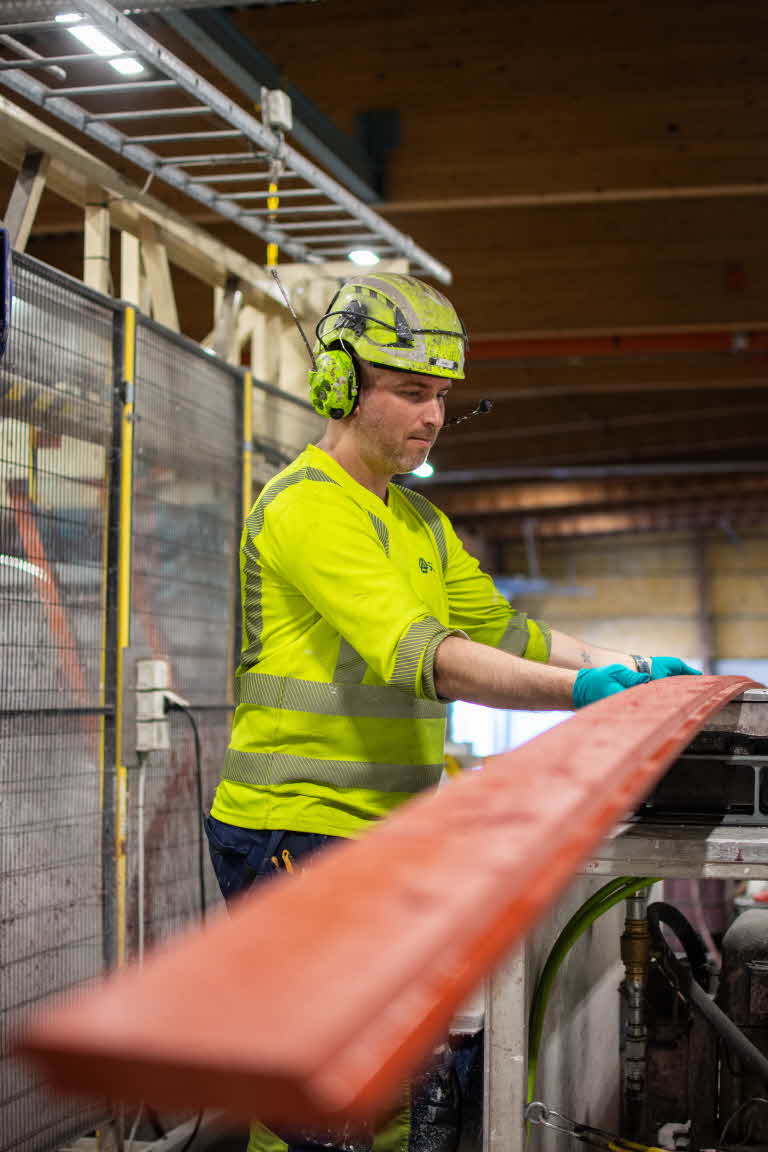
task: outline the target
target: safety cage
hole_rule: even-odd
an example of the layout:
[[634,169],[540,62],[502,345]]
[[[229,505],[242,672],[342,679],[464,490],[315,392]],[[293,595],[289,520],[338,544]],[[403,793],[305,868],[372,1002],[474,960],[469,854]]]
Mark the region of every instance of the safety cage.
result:
[[[147,945],[172,933],[217,897],[216,881],[202,857],[199,789],[209,798],[227,745],[232,705],[232,673],[239,645],[237,554],[243,514],[250,501],[252,478],[262,482],[298,449],[311,426],[309,405],[258,381],[135,311],[22,254],[14,254],[12,313],[7,351],[0,365],[0,905],[3,980],[0,1091],[0,1149],[50,1150],[109,1118],[73,1101],[54,1099],[10,1055],[14,1029],[39,1000],[70,991],[136,951],[139,931]],[[129,693],[132,651],[169,662],[172,690],[189,702],[200,735],[202,782],[197,779],[193,732],[183,712],[169,714],[169,747],[147,755],[140,797],[131,776]],[[137,855],[139,819],[143,835],[143,869]],[[254,410],[261,430],[254,446],[251,435]]]

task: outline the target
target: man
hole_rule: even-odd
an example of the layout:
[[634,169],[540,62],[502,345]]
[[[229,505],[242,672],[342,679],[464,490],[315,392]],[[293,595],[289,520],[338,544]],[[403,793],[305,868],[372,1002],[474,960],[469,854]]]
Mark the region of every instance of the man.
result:
[[[233,897],[259,878],[292,866],[295,859],[323,846],[330,838],[356,836],[417,792],[436,783],[442,769],[446,702],[458,699],[501,708],[570,709],[657,677],[694,671],[671,657],[647,660],[581,642],[513,610],[461,544],[446,516],[418,493],[391,482],[424,462],[444,422],[445,401],[453,381],[463,379],[466,333],[452,305],[431,287],[411,277],[375,273],[346,282],[318,326],[310,392],[313,404],[330,421],[323,436],[266,486],[247,519],[241,550],[244,639],[231,744],[207,826],[213,862],[225,897]],[[408,1109],[374,1145],[407,1148],[423,1118],[416,1109],[415,1122]],[[252,1133],[250,1150],[285,1149],[286,1143],[258,1127]],[[292,1146],[324,1142],[289,1137]]]

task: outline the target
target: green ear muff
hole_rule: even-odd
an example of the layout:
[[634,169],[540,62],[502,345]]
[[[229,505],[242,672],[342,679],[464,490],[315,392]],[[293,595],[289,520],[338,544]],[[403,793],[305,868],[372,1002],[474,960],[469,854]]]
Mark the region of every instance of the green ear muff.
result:
[[322,416],[332,419],[341,419],[351,414],[355,407],[359,389],[354,362],[348,352],[338,349],[320,352],[315,358],[316,368],[309,372],[310,399],[313,407]]

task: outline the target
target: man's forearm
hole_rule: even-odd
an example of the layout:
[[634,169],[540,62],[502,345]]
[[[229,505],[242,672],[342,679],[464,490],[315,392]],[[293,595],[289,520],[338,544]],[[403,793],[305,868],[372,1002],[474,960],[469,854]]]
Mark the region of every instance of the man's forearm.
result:
[[445,699],[466,701],[492,707],[537,710],[568,710],[572,708],[572,689],[576,677],[573,671],[524,659],[459,636],[448,636],[437,648],[434,661],[434,677],[438,695]]
[[551,643],[550,664],[560,668],[574,669],[589,668],[619,663],[635,671],[635,664],[631,656],[625,652],[600,647],[585,642],[560,631],[552,630]]

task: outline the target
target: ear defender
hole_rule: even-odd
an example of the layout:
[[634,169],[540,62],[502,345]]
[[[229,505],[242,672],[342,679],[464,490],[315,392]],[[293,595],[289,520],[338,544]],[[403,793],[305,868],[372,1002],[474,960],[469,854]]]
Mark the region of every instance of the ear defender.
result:
[[336,420],[349,416],[353,411],[357,401],[359,389],[355,368],[352,358],[347,352],[340,349],[320,352],[315,359],[315,369],[310,371],[308,376],[311,404],[321,416]]

